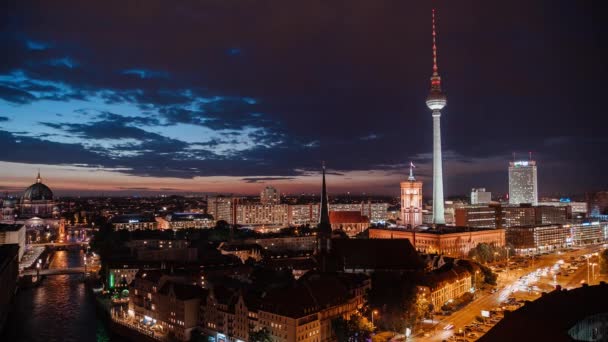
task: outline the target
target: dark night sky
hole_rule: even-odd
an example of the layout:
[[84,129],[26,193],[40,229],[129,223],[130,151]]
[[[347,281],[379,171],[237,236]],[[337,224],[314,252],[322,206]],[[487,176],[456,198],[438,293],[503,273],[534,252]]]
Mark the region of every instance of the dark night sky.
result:
[[265,184],[275,184],[285,192],[317,191],[319,162],[323,159],[336,174],[330,179],[334,191],[398,192],[398,181],[405,179],[407,162],[414,161],[429,193],[432,138],[432,118],[424,103],[431,73],[430,8],[437,6],[439,23],[439,66],[448,100],[442,119],[446,194],[459,194],[481,185],[498,194],[507,190],[507,165],[512,153],[532,151],[539,164],[540,195],[575,193],[606,188],[605,170],[608,162],[603,153],[608,145],[604,132],[608,123],[603,105],[607,72],[607,32],[602,13],[593,1],[472,1],[355,1],[202,1],[78,1],[4,1],[0,25],[0,189],[17,190],[31,182],[38,167],[50,186],[61,191],[201,191],[256,192]]

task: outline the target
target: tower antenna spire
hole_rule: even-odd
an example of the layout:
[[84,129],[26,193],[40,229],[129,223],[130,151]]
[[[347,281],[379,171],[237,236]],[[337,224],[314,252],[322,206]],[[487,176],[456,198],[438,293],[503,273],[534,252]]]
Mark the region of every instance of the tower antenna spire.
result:
[[441,92],[441,77],[439,76],[437,58],[437,38],[436,23],[435,10],[433,7],[432,12],[432,42],[433,64],[433,71],[431,79],[431,91]]
[[415,167],[415,165],[410,161],[409,175],[408,180],[413,181],[415,181],[415,176],[414,178],[413,170]]
[[432,35],[433,47],[432,45],[433,53],[433,73],[436,74],[438,73],[437,56],[436,34],[435,17],[435,8],[433,8],[432,11]]

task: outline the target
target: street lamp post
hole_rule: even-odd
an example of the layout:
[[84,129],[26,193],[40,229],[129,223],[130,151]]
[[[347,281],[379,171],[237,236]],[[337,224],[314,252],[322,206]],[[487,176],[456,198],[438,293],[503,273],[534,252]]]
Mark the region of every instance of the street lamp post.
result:
[[85,275],[86,277],[87,269],[87,258],[85,254],[84,259],[84,267]]
[[371,315],[371,321],[373,327],[374,324],[374,314],[377,314],[378,313],[377,310],[372,310]]

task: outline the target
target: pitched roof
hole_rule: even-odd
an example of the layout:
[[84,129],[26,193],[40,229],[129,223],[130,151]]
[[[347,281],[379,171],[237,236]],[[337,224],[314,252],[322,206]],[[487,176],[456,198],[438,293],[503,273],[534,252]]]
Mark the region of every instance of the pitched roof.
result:
[[469,271],[463,266],[459,266],[452,263],[449,263],[434,271],[426,273],[422,276],[422,284],[431,288],[432,289],[440,288],[447,283],[451,283],[464,278],[470,276]]
[[331,224],[350,223],[369,223],[369,217],[362,215],[360,211],[329,211],[329,219]]
[[[527,302],[524,306],[513,312],[505,313],[505,317],[493,328],[486,334],[479,339],[479,341],[563,341],[569,341],[576,340],[583,336],[570,336],[569,333],[579,331],[575,327],[585,319],[595,315],[605,315],[608,304],[608,284],[602,283],[595,286],[585,286],[571,290],[557,290],[543,295],[538,299],[532,302]],[[593,326],[587,322],[586,326]]]
[[304,317],[324,309],[344,303],[352,298],[351,289],[359,284],[362,284],[362,280],[367,278],[363,275],[342,275],[335,273],[327,273],[309,272],[297,281],[294,286],[287,288],[275,289],[268,292],[262,296],[262,300],[260,304],[260,310],[266,311],[276,314],[294,318]]
[[332,254],[336,259],[344,268],[398,270],[416,270],[424,268],[424,264],[416,251],[408,239],[332,239]]
[[171,281],[167,281],[162,287],[159,292],[162,294],[167,295],[173,293],[177,299],[183,301],[198,298],[206,298],[209,291],[198,286]]

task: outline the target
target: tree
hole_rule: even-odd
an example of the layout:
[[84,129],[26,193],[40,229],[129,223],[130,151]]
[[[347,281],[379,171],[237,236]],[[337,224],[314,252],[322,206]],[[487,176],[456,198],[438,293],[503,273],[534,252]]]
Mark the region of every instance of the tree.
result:
[[373,326],[366,318],[358,314],[354,314],[347,320],[341,317],[332,320],[332,328],[336,336],[338,341],[361,342],[368,341],[373,331]]
[[[507,258],[507,247],[498,247],[491,244],[484,243],[480,243],[474,248],[469,251],[468,257],[475,260],[480,263],[494,262],[496,261],[503,260]],[[510,252],[513,254],[513,251]]]
[[486,267],[487,266],[480,265],[482,275],[483,275],[484,282],[491,285],[496,285],[497,275],[496,273],[492,272],[490,268]]
[[607,249],[603,251],[602,251],[599,256],[600,266],[600,273],[605,274],[607,274],[608,272],[608,249]]
[[372,279],[372,286],[368,296],[368,304],[367,311],[363,313],[367,317],[371,317],[371,311],[376,309],[380,311],[379,315],[374,317],[374,324],[383,329],[394,331],[404,331],[405,327],[412,327],[418,318],[417,299],[417,287],[414,277],[392,272],[373,272]]
[[272,337],[268,329],[264,328],[261,329],[256,331],[250,331],[249,334],[249,340],[252,342],[273,342]]

